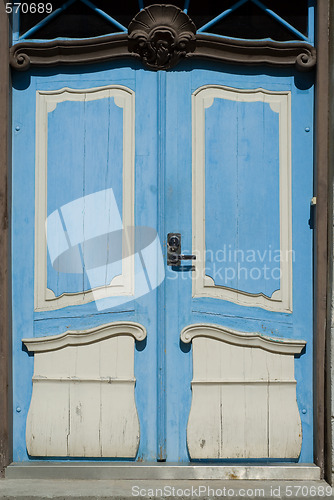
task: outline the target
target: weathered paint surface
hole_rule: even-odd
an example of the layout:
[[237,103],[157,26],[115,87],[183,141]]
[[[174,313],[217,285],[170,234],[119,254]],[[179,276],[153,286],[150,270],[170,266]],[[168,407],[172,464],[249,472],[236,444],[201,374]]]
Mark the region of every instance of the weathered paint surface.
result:
[[135,458],[139,444],[140,430],[134,395],[135,382],[134,373],[134,339],[143,340],[146,335],[145,329],[134,323],[114,323],[88,331],[70,332],[57,336],[23,340],[24,344],[35,354],[32,398],[27,419],[26,438],[28,455],[42,457],[106,457]]
[[302,427],[296,399],[296,381],[294,377],[294,354],[300,354],[306,342],[292,342],[288,340],[280,340],[256,334],[251,335],[220,328],[214,325],[192,325],[182,331],[181,339],[186,342],[192,341],[193,349],[193,358],[192,403],[187,430],[187,440],[190,457],[196,459],[240,459],[259,458],[298,459],[302,442]]
[[[140,427],[140,442],[136,459],[148,461],[156,459],[160,443],[166,442],[167,461],[189,461],[186,432],[192,397],[191,384],[193,365],[191,348],[180,341],[180,333],[186,326],[196,323],[210,323],[246,332],[258,332],[285,339],[306,340],[306,352],[294,360],[298,408],[301,418],[303,440],[299,462],[312,462],[313,453],[312,442],[312,235],[309,225],[309,203],[312,196],[312,135],[304,130],[312,124],[312,77],[273,71],[201,64],[182,63],[176,71],[166,72],[163,84],[159,74],[144,70],[139,64],[126,68],[119,64],[84,68],[79,76],[73,69],[65,72],[38,70],[27,79],[26,75],[14,75],[14,126],[20,123],[20,130],[15,136],[13,155],[13,235],[14,399],[14,436],[15,460],[29,460],[25,443],[26,421],[32,392],[33,360],[22,348],[22,339],[60,334],[68,330],[86,329],[116,321],[136,321],[147,329],[147,341],[137,342],[134,359],[135,395]],[[125,86],[135,93],[135,225],[158,228],[158,217],[164,216],[164,228],[159,235],[163,246],[167,232],[180,232],[182,236],[182,253],[196,253],[198,242],[192,245],[192,213],[198,200],[192,198],[192,95],[203,86],[214,85],[250,91],[261,88],[268,92],[291,92],[291,183],[292,245],[295,257],[292,263],[292,313],[248,306],[217,298],[192,296],[192,272],[186,262],[179,270],[166,268],[166,279],[160,287],[132,302],[98,311],[95,302],[47,311],[34,311],[35,129],[36,91],[53,91],[68,87],[75,89],[90,89],[113,84]],[[259,230],[266,232],[267,243],[278,237],[279,221],[274,228],[257,213],[274,203],[277,212],[277,190],[272,194],[273,179],[277,178],[277,146],[279,139],[276,135],[273,139],[274,151],[265,143],[265,158],[271,155],[270,165],[276,170],[269,178],[249,174],[248,181],[234,188],[241,201],[243,241],[250,245]],[[227,234],[216,231],[225,210],[217,188],[213,194],[208,187],[206,202],[205,234],[221,247],[229,244]],[[240,154],[244,162],[259,144],[258,130],[264,130],[263,116],[271,116],[273,132],[277,130],[276,114],[262,105],[255,107],[257,126],[243,131],[243,141],[247,141],[247,155]],[[233,182],[235,172],[226,159],[210,175],[215,181],[214,186]],[[273,288],[263,276],[247,289],[269,294]],[[224,141],[224,135],[218,125],[211,130],[211,139],[206,146]],[[75,125],[75,118],[69,112],[64,118],[67,129]],[[67,199],[75,198],[70,182],[64,180],[63,189],[68,190]],[[165,346],[162,363],[159,347],[162,341]],[[244,201],[253,198],[259,203],[254,206]],[[156,383],[162,372],[164,384]],[[260,219],[261,225],[254,223],[256,216]],[[222,262],[223,271],[230,263]],[[160,103],[166,101],[166,110]],[[208,107],[208,124],[211,119]],[[93,171],[87,178],[93,179]]]
[[[48,163],[47,167],[48,179],[47,215],[76,199],[95,193],[104,189],[112,188],[120,215],[122,216],[123,158],[123,109],[117,106],[114,101],[115,97],[103,97],[92,101],[66,101],[58,104],[56,108],[49,113],[48,136]],[[90,289],[90,284],[84,268],[80,272],[72,273],[57,272],[52,266],[50,259],[48,259],[47,286],[57,297],[64,293],[86,291]],[[100,283],[100,286],[110,283],[115,275],[122,273],[121,261],[117,267],[107,274],[105,283]],[[75,117],[68,123],[67,116]],[[86,221],[86,232],[90,222]],[[90,239],[87,233],[84,238]]]
[[[230,301],[245,306],[262,307],[271,311],[291,312],[293,307],[292,300],[292,263],[293,257],[291,227],[292,223],[291,202],[291,93],[287,91],[273,91],[258,89],[237,89],[216,85],[206,85],[195,91],[193,97],[193,245],[198,253],[193,292],[194,297],[212,297]],[[253,220],[249,218],[251,206]]]
[[[172,421],[178,415],[178,420],[173,428],[167,427],[167,456],[177,457],[174,449],[184,450],[184,437],[180,439],[180,432],[186,432],[182,409],[186,406],[189,413],[191,401],[191,371],[186,370],[186,362],[191,366],[186,346],[181,346],[183,355],[182,362],[174,334],[195,323],[210,323],[249,333],[257,332],[274,337],[307,341],[304,352],[294,359],[298,411],[302,422],[303,440],[298,462],[313,461],[312,350],[312,231],[309,225],[311,196],[313,191],[312,178],[312,137],[308,130],[313,119],[312,100],[312,77],[302,85],[286,74],[279,76],[273,72],[239,71],[231,67],[221,74],[212,66],[201,67],[197,65],[193,70],[183,74],[180,70],[167,81],[167,100],[169,104],[167,113],[166,188],[166,223],[169,231],[181,232],[183,242],[182,253],[198,253],[204,235],[216,235],[220,230],[220,218],[226,220],[225,212],[230,213],[231,207],[227,200],[225,204],[219,198],[220,189],[228,192],[228,182],[235,179],[235,172],[230,165],[221,163],[215,174],[215,191],[206,193],[205,233],[199,234],[196,241],[192,241],[191,226],[195,211],[202,200],[193,194],[193,210],[189,211],[194,172],[190,172],[190,166],[194,159],[189,153],[192,137],[189,126],[186,130],[178,125],[183,122],[183,117],[191,115],[190,93],[195,94],[205,86],[220,86],[247,92],[257,89],[287,95],[291,91],[291,179],[292,247],[293,251],[292,272],[292,312],[283,312],[273,308],[248,307],[230,301],[208,297],[192,297],[194,273],[184,268],[178,273],[168,267],[166,283],[167,308],[173,312],[167,315],[166,323],[167,363],[168,382],[176,390],[166,396],[172,406],[169,416]],[[276,230],[272,230],[270,219],[272,212],[268,214],[265,207],[277,199],[270,188],[266,188],[267,176],[263,175],[261,182],[250,174],[246,183],[239,179],[238,197],[243,200],[244,196],[254,199],[254,203],[239,204],[244,220],[242,228],[246,235],[240,235],[252,251],[257,249],[255,243],[259,230],[264,231],[267,238],[278,230],[280,223],[276,222]],[[252,142],[258,143],[258,127],[248,127],[246,136],[250,152]],[[215,143],[223,151],[228,150],[217,124],[210,132],[212,138],[215,132],[221,139]],[[226,256],[218,261],[221,277],[231,265],[227,251]],[[226,229],[219,242],[221,250],[229,246],[229,226],[226,222]],[[258,290],[266,294],[267,281],[262,273],[256,284]],[[255,123],[260,124],[260,116],[265,117],[265,105],[259,112]],[[260,257],[253,263],[255,268],[264,269]],[[276,151],[279,137],[272,141]],[[246,161],[240,148],[240,157],[239,161]],[[277,159],[270,164],[277,170]],[[249,169],[253,159],[248,155]],[[198,260],[193,263],[196,267],[202,262]],[[275,117],[275,112],[269,111],[269,116]],[[182,371],[176,370],[176,366],[183,367]],[[285,210],[289,210],[287,197]],[[178,126],[172,126],[172,118]],[[214,105],[205,111],[214,110]],[[231,214],[231,225],[235,221]],[[183,397],[177,396],[183,390]],[[182,69],[191,67],[184,64]],[[267,143],[262,148],[267,151]],[[270,175],[267,183],[272,182]],[[196,142],[192,146],[194,152]]]
[[133,294],[133,281],[134,253],[131,242],[121,232],[122,227],[134,227],[134,92],[124,86],[111,85],[87,90],[65,88],[49,92],[36,92],[36,99],[35,236],[35,311],[57,309],[72,305],[81,305],[96,299],[93,290],[103,287],[106,296]]
[[[268,249],[275,253],[280,249],[279,222],[279,115],[272,110],[269,103],[261,102],[247,102],[216,97],[212,103],[205,111],[205,137],[206,149],[205,180],[206,208],[209,217],[217,219],[216,231],[208,234],[205,248],[211,249],[214,257],[208,254],[205,262],[207,273],[210,277],[214,277],[223,241],[229,242],[226,250],[238,256],[230,262],[231,272],[225,277],[218,274],[215,278],[215,284],[254,294],[263,293],[269,297],[281,286],[279,278],[275,280],[271,274],[276,264],[270,257]],[[263,264],[268,266],[268,278],[265,283],[261,280],[246,278],[255,262],[251,255],[247,255],[247,260],[243,257],[250,248],[263,257]],[[248,207],[252,207],[255,231],[249,232]],[[261,186],[263,191],[257,190],[253,191],[248,188],[254,182]],[[242,99],[243,95],[235,91],[235,99]],[[217,185],[216,172],[219,172],[220,181]],[[270,200],[265,194],[267,190],[272,194]],[[237,274],[242,266],[244,272]],[[246,241],[250,236],[252,241]]]

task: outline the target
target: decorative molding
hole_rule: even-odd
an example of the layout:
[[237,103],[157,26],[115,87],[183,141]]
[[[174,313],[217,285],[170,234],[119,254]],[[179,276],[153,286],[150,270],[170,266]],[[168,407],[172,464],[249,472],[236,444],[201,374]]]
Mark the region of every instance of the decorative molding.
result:
[[226,38],[224,37],[198,34],[196,37],[196,51],[187,57],[206,58],[227,63],[253,65],[258,65],[263,64],[277,66],[294,66],[300,71],[308,71],[314,68],[316,64],[316,49],[310,44],[303,42],[277,42],[269,40],[242,40]]
[[117,336],[124,335],[131,335],[135,340],[140,341],[144,340],[146,336],[146,329],[140,324],[133,322],[112,322],[114,323],[105,324],[101,326],[85,330],[69,330],[61,334],[54,336],[41,337],[22,340],[29,352],[38,352],[51,351],[70,346],[77,346],[89,344]]
[[194,338],[203,337],[214,339],[237,346],[257,348],[268,351],[268,352],[286,354],[300,354],[307,341],[265,336],[257,332],[250,333],[248,332],[242,332],[218,325],[210,324],[193,324],[184,328],[181,333],[181,339],[184,343],[188,343],[192,342]]
[[26,442],[29,455],[43,457],[60,457],[135,458],[139,445],[140,431],[135,399],[134,354],[134,340],[143,340],[146,336],[146,330],[142,325],[130,322],[117,322],[82,331],[69,331],[57,336],[22,340],[28,350],[34,352],[34,368],[32,397],[26,423]]
[[[291,95],[290,91],[269,91],[261,88],[255,89],[238,89],[215,85],[207,85],[197,89],[192,95],[193,158],[192,183],[193,189],[192,200],[193,224],[193,247],[192,251],[197,257],[193,282],[193,297],[210,297],[230,301],[244,306],[259,307],[272,311],[292,313],[292,220],[291,197]],[[277,223],[280,228],[280,254],[285,256],[280,263],[281,276],[280,289],[273,292],[272,296],[268,297],[262,293],[253,294],[223,286],[217,286],[212,278],[205,275],[205,253],[206,249],[205,236],[206,221],[205,202],[205,110],[213,104],[214,99],[221,99],[245,102],[261,102],[269,104],[271,109],[279,115],[279,201],[280,219]]]
[[[211,35],[197,34],[194,41],[189,30],[184,47],[179,46],[173,58],[181,54],[186,59],[206,59],[226,63],[246,65],[265,65],[297,68],[297,70],[306,71],[313,69],[316,64],[316,49],[311,45],[304,42],[276,42],[268,40],[260,41],[240,40]],[[10,50],[10,63],[13,68],[20,71],[28,70],[30,66],[44,66],[71,65],[99,63],[125,58],[140,59],[140,54],[131,50],[136,46],[133,40],[129,39],[127,34],[116,34],[110,36],[81,40],[56,40],[48,42],[21,42],[12,46]],[[145,28],[142,48],[136,47],[140,52],[146,54],[148,39],[147,28]],[[160,48],[160,54],[165,53],[165,49]],[[171,41],[171,35],[165,35],[169,37],[167,44]],[[137,30],[137,36],[136,44],[139,43]],[[154,64],[152,69],[158,69]],[[155,47],[157,41],[154,37]],[[156,38],[159,31],[158,26]]]
[[35,214],[35,311],[56,309],[73,305],[81,305],[101,298],[117,296],[128,296],[134,294],[134,238],[123,231],[122,242],[122,275],[114,277],[109,285],[82,292],[69,293],[65,292],[57,296],[47,286],[47,241],[45,235],[47,216],[47,194],[48,190],[47,181],[48,149],[48,113],[54,111],[59,103],[70,101],[77,101],[84,102],[113,97],[117,106],[123,108],[123,196],[122,219],[123,227],[134,227],[134,153],[135,93],[130,89],[121,85],[111,85],[107,86],[81,90],[66,88],[54,91],[37,91],[36,100],[36,139]]
[[294,375],[294,354],[300,353],[307,342],[287,339],[276,339],[255,334],[248,334],[221,327],[217,325],[197,324],[186,327],[181,333],[181,340],[193,343],[193,362],[192,401],[187,428],[187,444],[191,459],[264,459],[273,458],[298,459],[302,442],[302,427],[296,397],[296,381]]
[[130,23],[128,28],[129,40],[129,51],[139,54],[144,65],[153,70],[165,70],[173,67],[184,57],[195,50],[196,42],[196,27],[187,14],[177,7],[173,5],[152,5],[141,10],[133,19]]
[[13,68],[20,71],[28,70],[30,66],[46,66],[71,65],[97,63],[105,62],[129,56],[127,40],[127,34],[111,35],[111,36],[80,40],[56,40],[48,42],[21,42],[12,46],[10,50],[10,63]]

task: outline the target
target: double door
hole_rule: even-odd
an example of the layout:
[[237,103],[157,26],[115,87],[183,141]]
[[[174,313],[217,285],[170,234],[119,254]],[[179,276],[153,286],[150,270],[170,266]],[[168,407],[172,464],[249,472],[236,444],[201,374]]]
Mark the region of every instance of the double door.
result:
[[13,306],[14,440],[15,460],[80,458],[183,462],[191,460],[220,460],[313,461],[312,352],[312,226],[310,218],[313,166],[312,124],[313,92],[311,77],[296,78],[287,72],[184,62],[174,71],[152,72],[134,64],[121,63],[63,71],[39,70],[29,75],[15,74],[13,84]]

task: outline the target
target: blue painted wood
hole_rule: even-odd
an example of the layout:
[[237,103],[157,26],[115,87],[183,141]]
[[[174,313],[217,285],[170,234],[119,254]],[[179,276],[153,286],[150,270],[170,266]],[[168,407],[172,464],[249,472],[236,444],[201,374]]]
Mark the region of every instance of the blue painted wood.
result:
[[[147,226],[153,228],[158,228],[158,214],[157,210],[158,198],[158,154],[157,127],[158,119],[157,106],[158,86],[156,73],[141,69],[136,72],[136,158],[135,183],[136,187],[135,208],[135,226]],[[158,352],[157,339],[161,332],[161,326],[157,323],[158,313],[157,305],[158,297],[157,289],[142,297],[136,302],[137,321],[147,327],[147,347],[139,346],[135,356],[136,400],[140,424],[140,442],[137,459],[145,461],[155,461],[157,457],[157,438],[158,432],[157,428],[158,388],[157,360]]]
[[197,31],[199,33],[204,32],[209,28],[213,26],[218,22],[227,16],[247,2],[249,0],[239,0],[228,9],[227,9],[217,16],[204,25],[200,27]]
[[[25,337],[52,335],[71,329],[89,328],[112,321],[137,321],[147,328],[147,341],[136,345],[135,362],[136,396],[141,436],[137,460],[155,461],[161,443],[165,445],[166,461],[189,461],[186,443],[186,428],[191,402],[192,356],[191,347],[181,344],[179,339],[182,328],[192,323],[207,322],[246,331],[259,331],[267,335],[308,340],[306,353],[295,360],[297,396],[303,427],[303,445],[299,462],[313,462],[312,377],[312,232],[308,225],[310,199],[312,195],[312,156],[313,90],[311,77],[292,74],[285,70],[244,68],[185,62],[176,71],[160,74],[144,70],[137,62],[125,67],[120,63],[82,68],[80,75],[75,68],[63,70],[39,70],[30,75],[29,83],[23,73],[14,74],[13,105],[13,212],[12,243],[14,426],[14,461],[29,460],[25,446],[25,423],[30,401],[33,358],[22,350],[21,339]],[[127,85],[136,92],[135,155],[135,225],[157,229],[164,247],[166,232],[182,232],[182,252],[191,253],[192,132],[191,127],[191,93],[202,85],[214,84],[246,89],[292,90],[292,168],[293,242],[296,258],[293,264],[293,314],[276,313],[256,308],[249,308],[218,299],[192,298],[192,273],[188,269],[178,272],[168,267],[164,284],[135,300],[99,311],[94,303],[47,312],[33,312],[34,260],[34,225],[35,97],[37,89],[48,90],[60,89],[65,86],[83,89],[113,84]],[[259,163],[265,160],[276,165],[277,139],[270,151],[266,148],[256,151],[257,142],[267,142],[266,133],[277,137],[276,115],[265,105],[258,103],[242,104],[238,112],[243,113],[238,130],[240,140],[237,145],[232,133],[237,121],[234,107],[217,101],[207,111],[208,123],[216,124],[207,148],[225,140],[219,131],[225,130],[231,158],[233,147],[240,147],[241,168],[247,169],[246,158],[254,156],[253,170],[254,178],[244,170],[239,186],[245,208],[253,200],[246,188],[250,185],[260,190],[264,185],[263,200],[268,203],[267,190],[274,191],[275,174],[265,176],[260,186],[255,177],[261,175]],[[76,160],[77,179],[65,178],[65,167],[59,168],[59,178],[55,172],[52,183],[67,182],[63,192],[58,188],[52,209],[75,197],[76,183],[81,178],[81,189],[91,193],[117,183],[104,145],[106,140],[104,121],[116,116],[121,110],[110,101],[110,114],[92,104],[90,133],[96,129],[96,147],[85,146],[86,156],[99,172],[96,176],[91,168],[82,183],[82,165]],[[224,184],[221,171],[217,183],[222,187],[228,183],[236,190],[235,169],[224,173]],[[208,220],[208,238],[219,243],[214,224]],[[216,202],[208,205],[209,212],[216,203],[217,219],[224,207],[216,191]],[[244,229],[252,217],[245,209],[239,216]],[[229,114],[229,130],[220,119],[219,107]],[[254,117],[253,142],[246,139],[252,113]],[[245,249],[255,232],[250,227],[242,244]],[[223,164],[218,150],[212,160],[220,170]],[[230,208],[237,210],[229,190],[224,195],[230,198]],[[76,125],[76,138],[82,133],[81,120]],[[266,121],[265,131],[259,133],[262,116]],[[68,114],[74,114],[73,103],[69,103]],[[267,246],[275,236],[268,231]],[[257,218],[260,205],[256,205],[253,216]],[[214,180],[218,175],[213,169],[210,176]],[[76,150],[78,157],[81,146],[77,145]],[[59,112],[67,106],[58,105]],[[115,138],[112,149],[117,150]],[[107,173],[109,181],[101,178]],[[255,141],[255,129],[259,136]],[[164,193],[165,200],[159,198]]]
[[316,4],[316,0],[308,0],[308,40],[310,44],[314,45],[315,41],[315,22]]
[[[166,448],[166,412],[167,408],[166,403],[167,390],[166,375],[166,324],[165,303],[166,299],[165,290],[165,282],[159,288],[158,292],[157,315],[157,323],[159,326],[159,336],[157,344],[157,376],[158,380],[157,389],[157,399],[158,403],[157,412],[157,454],[158,460],[162,461],[166,460],[167,455]],[[157,99],[158,127],[158,204],[158,233],[164,249],[166,248],[165,206],[165,187],[166,165],[166,131],[166,72],[159,71],[157,77],[157,84],[158,88]],[[164,258],[166,258],[166,252],[164,252]]]
[[[13,445],[16,457],[20,460],[27,460],[24,438],[25,432],[25,424],[31,396],[32,385],[30,381],[33,374],[33,358],[23,351],[20,339],[24,336],[33,337],[33,295],[34,279],[33,272],[34,250],[34,234],[32,228],[32,222],[34,218],[34,151],[35,147],[33,138],[31,133],[35,126],[35,118],[32,114],[35,101],[35,93],[33,88],[26,89],[24,100],[22,93],[13,87],[13,98],[15,118],[13,124],[13,161],[12,182],[13,187],[12,210],[12,260],[13,264],[12,287],[13,338],[12,342],[13,362]],[[17,164],[22,164],[22,169],[16,168]],[[30,116],[29,125],[25,119]],[[30,289],[30,293],[21,292]],[[23,165],[30,166],[24,169]]]
[[[106,231],[106,227],[110,225],[103,220],[101,212],[92,219],[91,209],[81,215],[76,208],[79,202],[85,211],[85,196],[98,195],[101,191],[111,189],[115,197],[118,213],[122,218],[123,160],[123,110],[114,103],[114,98],[106,98],[91,101],[67,101],[58,104],[55,110],[49,113],[48,126],[48,216],[54,217],[55,210],[63,224],[59,228],[60,235],[55,234],[53,226],[49,224],[53,234],[48,236],[49,249],[65,233],[68,239],[69,249],[62,253],[52,266],[49,252],[47,278],[48,288],[52,290],[57,297],[66,292],[78,292],[109,284],[114,277],[122,273],[122,263],[112,256],[112,248],[107,242],[112,238]],[[107,239],[105,249],[97,254],[97,248],[91,250],[94,254],[90,255],[89,234],[100,234],[101,244],[103,239]],[[107,264],[105,272],[99,270],[93,275],[92,264],[97,267],[97,258],[100,265]],[[110,206],[109,214],[104,213],[107,219],[116,215]],[[90,278],[85,267],[89,269]],[[72,245],[73,240],[77,243]],[[81,244],[86,241],[86,245]]]
[[[59,103],[54,111],[48,114],[48,157],[47,174],[48,178],[47,191],[47,215],[53,217],[55,210],[59,216],[60,223],[55,231],[51,219],[48,225],[48,247],[53,247],[65,233],[69,238],[68,231],[72,230],[66,226],[61,210],[63,206],[84,195],[84,186],[85,130],[85,113],[84,102],[67,102]],[[59,272],[52,265],[48,251],[47,286],[57,297],[66,292],[78,292],[83,291],[84,281],[84,274],[83,263],[79,251],[77,251],[76,259],[72,259],[73,265],[76,264],[76,270],[69,268],[67,272]],[[55,255],[58,255],[58,250],[54,249]],[[71,247],[70,240],[68,246]],[[60,143],[62,147],[58,148]]]
[[[255,70],[241,71],[225,66],[225,73],[219,73],[212,64],[204,67],[193,65],[191,89],[194,90],[206,84],[218,84],[235,88],[248,89],[261,87],[270,90],[290,90],[292,102],[292,171],[293,249],[295,253],[295,259],[293,263],[293,314],[273,313],[255,308],[247,308],[230,303],[213,299],[197,298],[188,303],[186,298],[190,294],[186,279],[179,277],[180,283],[177,300],[184,304],[183,318],[179,320],[179,331],[187,324],[198,322],[207,322],[226,325],[236,329],[247,331],[256,331],[288,338],[304,338],[308,342],[306,353],[295,360],[298,401],[299,408],[306,410],[306,413],[301,412],[303,431],[303,443],[299,462],[313,461],[312,418],[312,373],[311,364],[313,340],[312,331],[312,232],[309,226],[309,205],[313,190],[312,179],[312,139],[306,129],[313,119],[312,99],[313,88],[306,80],[303,86],[286,72],[278,74],[273,71],[259,72]],[[185,181],[174,196],[178,200],[188,198],[190,204],[191,194]],[[181,80],[184,76],[180,70],[178,88],[182,88]],[[185,105],[179,109],[179,116],[185,115]],[[189,63],[184,63],[182,69],[187,70]],[[183,225],[178,231],[187,231]],[[184,142],[177,149],[185,148]],[[230,127],[234,127],[232,118]],[[266,183],[264,178],[261,184]]]
[[[55,10],[50,14],[44,18],[30,29],[19,37],[22,40],[29,38],[41,28],[47,24],[56,17],[69,7],[76,0],[69,0]],[[102,10],[96,7],[93,3],[88,0],[80,0],[102,17],[112,25],[117,27],[120,31],[125,32],[127,31],[127,28],[125,27],[115,19],[107,14]],[[13,42],[18,41],[18,38],[14,37]],[[19,16],[14,18],[19,22]]]
[[[309,0],[308,17],[308,36],[306,36],[302,33],[271,9],[268,8],[262,1],[258,0],[240,0],[237,2],[228,9],[224,11],[204,25],[200,27],[197,31],[204,34],[212,35],[213,34],[207,31],[212,28],[215,24],[243,5],[247,1],[251,1],[281,24],[292,33],[302,40],[314,44],[315,8],[315,0]],[[220,34],[215,36],[221,36]],[[188,5],[187,11],[189,7]]]
[[[189,461],[189,456],[186,444],[186,429],[191,403],[191,394],[190,387],[192,376],[192,351],[180,344],[180,334],[182,326],[191,323],[191,271],[178,272],[167,266],[165,283],[166,291],[166,357],[167,385],[167,460],[185,462]],[[168,103],[166,121],[167,121],[166,178],[165,226],[167,232],[180,232],[182,236],[182,253],[191,253],[192,242],[191,237],[192,229],[191,220],[191,190],[192,182],[191,159],[192,138],[191,125],[191,72],[182,71],[173,73],[167,73],[166,103]]]
[[294,34],[301,39],[305,41],[308,41],[308,37],[307,37],[300,32],[293,26],[285,20],[275,12],[267,7],[259,0],[250,0],[272,17]]
[[26,32],[20,36],[20,40],[23,40],[29,38],[41,28],[47,24],[53,19],[58,16],[62,12],[72,4],[73,4],[75,0],[69,0],[66,2],[50,14],[44,18],[30,29]]
[[190,0],[185,0],[184,7],[184,9],[183,9],[185,13],[188,13],[189,6],[190,2]]
[[206,274],[214,279],[216,285],[224,286],[253,294],[262,293],[269,297],[280,288],[279,260],[280,256],[279,194],[279,114],[272,111],[268,103],[256,102],[240,102],[217,98],[205,114],[205,180],[206,202]]
[[12,43],[14,44],[18,42],[19,38],[20,17],[20,9],[17,9],[17,13],[15,8],[14,11],[12,14]]
[[107,14],[101,9],[97,8],[93,3],[88,0],[80,0],[102,17],[113,25],[120,29],[121,31],[126,32],[127,28],[120,23],[115,19]]
[[[314,45],[314,32],[315,10],[315,0],[308,0],[309,4],[308,15],[308,35],[307,37],[271,9],[267,8],[265,4],[259,0],[250,0],[253,2],[293,33],[303,40],[307,41]],[[42,27],[48,23],[74,2],[74,0],[69,0],[42,20],[25,33],[20,36],[19,31],[20,12],[19,11],[13,13],[13,44],[21,40],[30,39],[34,41],[31,37]],[[247,0],[240,0],[230,8],[226,10],[198,29],[198,32],[211,35],[213,34],[205,31],[212,27],[219,21],[244,4]],[[114,26],[115,26],[122,32],[126,32],[127,28],[120,23],[114,18],[95,6],[90,0],[79,0],[82,1]],[[184,12],[188,13],[190,4],[190,0],[185,0],[184,7]],[[138,0],[138,7],[140,11],[144,8],[144,4],[143,0]],[[36,39],[36,41],[41,41],[41,39]]]

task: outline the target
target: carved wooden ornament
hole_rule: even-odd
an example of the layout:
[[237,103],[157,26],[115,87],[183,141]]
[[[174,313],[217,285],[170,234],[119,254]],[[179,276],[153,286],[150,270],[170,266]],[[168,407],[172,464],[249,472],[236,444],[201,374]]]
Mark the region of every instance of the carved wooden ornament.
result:
[[173,67],[183,58],[189,53],[194,51],[196,46],[196,27],[187,14],[177,7],[173,5],[151,5],[138,13],[131,22],[128,29],[129,39],[129,51],[139,54],[143,63],[151,70],[165,70]]

